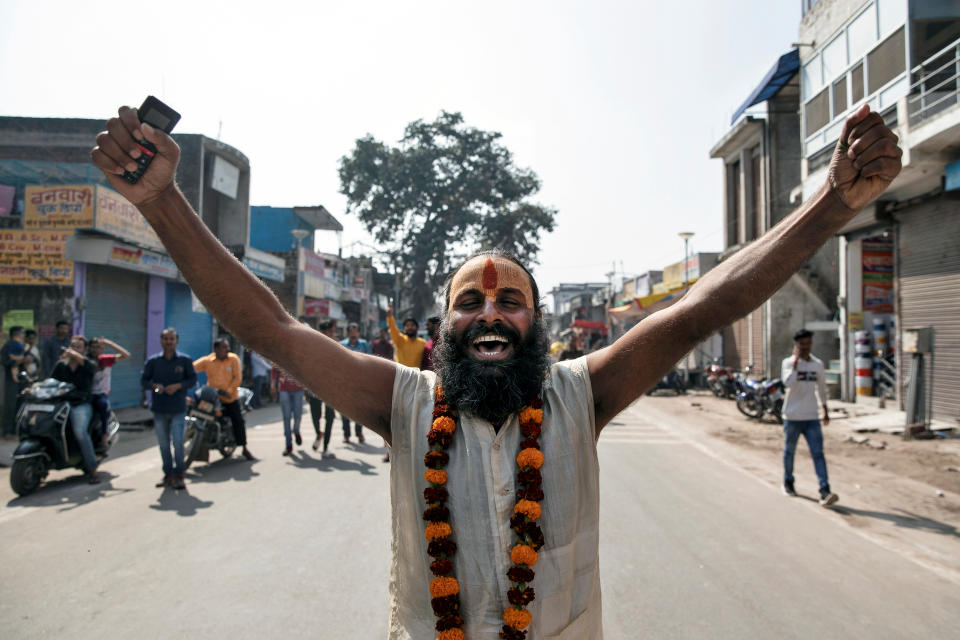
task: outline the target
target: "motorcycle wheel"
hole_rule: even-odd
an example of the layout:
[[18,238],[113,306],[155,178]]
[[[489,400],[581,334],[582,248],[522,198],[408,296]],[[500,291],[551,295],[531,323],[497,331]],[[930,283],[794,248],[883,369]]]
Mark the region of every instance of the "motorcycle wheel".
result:
[[235,452],[236,446],[235,444],[230,444],[226,445],[221,445],[217,447],[223,458],[230,458],[233,454]]
[[25,496],[36,490],[39,486],[45,474],[45,463],[41,456],[36,457],[14,461],[11,471],[10,480],[12,489],[20,496]]
[[763,414],[763,406],[758,402],[757,398],[748,394],[737,397],[736,406],[741,413],[749,418],[758,418]]
[[201,432],[193,425],[192,421],[188,421],[184,433],[184,466],[186,470],[196,458]]
[[725,395],[725,392],[722,386],[717,382],[712,382],[709,384],[711,392],[717,397],[722,399]]

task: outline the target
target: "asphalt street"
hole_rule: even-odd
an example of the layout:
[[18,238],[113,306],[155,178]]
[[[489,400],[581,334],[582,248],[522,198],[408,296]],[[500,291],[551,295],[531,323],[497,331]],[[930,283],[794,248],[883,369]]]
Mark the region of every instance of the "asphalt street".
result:
[[[17,499],[9,488],[8,469],[0,470],[0,535],[5,542],[0,590],[0,638],[48,638],[63,635],[79,638],[384,638],[387,632],[390,517],[388,471],[379,437],[371,434],[366,445],[343,444],[338,421],[332,441],[337,459],[323,460],[309,448],[313,429],[304,422],[305,443],[292,457],[283,457],[279,409],[274,405],[250,414],[249,446],[260,459],[253,464],[234,458],[190,467],[186,493],[153,488],[162,471],[151,432],[123,432],[124,443],[101,468],[109,480],[94,487],[81,482],[76,472],[54,472],[37,494]],[[960,590],[957,583],[887,546],[875,544],[809,498],[785,499],[758,470],[731,458],[672,413],[669,398],[649,398],[626,410],[604,433],[598,445],[602,471],[601,545],[605,638],[955,638],[960,627]]]

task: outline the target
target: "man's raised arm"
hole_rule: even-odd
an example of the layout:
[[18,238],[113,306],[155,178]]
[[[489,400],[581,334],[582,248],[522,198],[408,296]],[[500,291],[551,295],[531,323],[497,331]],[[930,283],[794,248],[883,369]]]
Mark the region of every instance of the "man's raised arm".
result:
[[588,362],[595,403],[597,431],[651,386],[702,340],[756,308],[784,284],[790,276],[802,266],[817,249],[857,213],[880,195],[900,171],[902,153],[897,144],[897,138],[876,114],[865,105],[847,120],[830,164],[826,184],[796,211],[756,241],[710,271],[690,289],[678,303],[645,319],[608,348],[589,354]]
[[[120,107],[119,116],[108,121],[107,130],[99,134],[91,154],[94,164],[103,171],[112,187],[137,207],[156,232],[193,291],[215,318],[245,345],[281,366],[318,396],[358,422],[368,426],[389,441],[389,428],[395,367],[389,361],[344,349],[334,341],[294,320],[284,309],[273,293],[245,268],[216,238],[202,222],[173,182],[180,151],[171,137],[139,121],[135,108]],[[149,168],[136,184],[129,184],[122,177],[124,169],[134,170],[140,153],[135,139],[146,139],[154,144],[158,151]]]

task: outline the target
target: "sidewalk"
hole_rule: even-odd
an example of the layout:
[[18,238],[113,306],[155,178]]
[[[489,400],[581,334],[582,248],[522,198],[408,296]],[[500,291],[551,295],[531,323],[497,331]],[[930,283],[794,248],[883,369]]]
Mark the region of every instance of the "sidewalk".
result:
[[[879,408],[878,397],[861,397],[855,402],[829,401],[831,429],[849,431],[851,436],[855,434],[881,433],[890,436],[902,437],[906,424],[906,412],[898,409],[895,400],[887,400],[885,408]],[[928,429],[948,441],[953,440],[960,449],[960,432],[955,425],[951,425],[945,421],[933,420]]]

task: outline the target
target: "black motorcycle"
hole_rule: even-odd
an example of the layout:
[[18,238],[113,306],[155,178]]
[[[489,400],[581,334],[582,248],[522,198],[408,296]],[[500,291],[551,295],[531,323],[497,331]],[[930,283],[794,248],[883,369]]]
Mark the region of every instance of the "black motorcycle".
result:
[[761,420],[765,414],[772,415],[776,421],[780,422],[783,402],[785,394],[784,385],[780,379],[771,379],[763,381],[745,380],[743,389],[738,393],[736,402],[738,410],[745,416]]
[[[22,403],[16,416],[16,427],[19,444],[14,453],[10,479],[12,489],[20,496],[28,495],[37,489],[51,469],[83,468],[83,457],[69,422],[70,408],[69,397],[76,387],[72,384],[50,378],[30,385],[21,394]],[[118,437],[119,424],[111,411],[107,428],[107,442],[104,446],[97,443],[96,437],[99,433],[99,417],[94,413],[88,426],[98,460],[105,458]]]
[[[189,408],[185,419],[184,440],[184,464],[187,469],[193,461],[197,460],[205,462],[209,461],[210,450],[215,449],[225,458],[231,457],[237,446],[230,419],[222,413],[222,401],[217,389],[207,386],[203,386],[194,392],[194,396],[188,399]],[[251,411],[250,403],[254,394],[250,390],[241,386],[237,391],[242,414]]]
[[673,369],[668,374],[664,376],[651,388],[647,390],[646,395],[652,395],[655,391],[662,390],[672,390],[678,395],[682,395],[686,394],[686,385],[684,381],[683,376],[677,369]]

